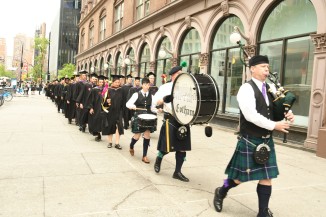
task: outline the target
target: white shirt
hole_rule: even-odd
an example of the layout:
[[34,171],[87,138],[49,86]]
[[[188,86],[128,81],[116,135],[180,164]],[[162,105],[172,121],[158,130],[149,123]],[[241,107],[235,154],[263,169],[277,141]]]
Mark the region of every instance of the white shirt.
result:
[[[168,95],[171,95],[172,91],[173,82],[169,82],[160,86],[158,90],[155,94],[152,99],[152,111],[155,111],[155,107],[157,106],[157,101]],[[164,103],[163,108],[164,112],[166,112],[172,114],[172,107],[171,103]]]
[[[275,127],[276,123],[273,121],[265,117],[257,112],[256,107],[256,101],[254,91],[252,87],[249,83],[246,83],[241,86],[237,95],[237,99],[239,106],[240,109],[244,116],[246,120],[262,128],[272,131]],[[262,82],[254,78],[252,78],[252,79],[260,90],[261,92],[262,90]]]
[[[137,101],[138,97],[138,92],[134,92],[136,93],[133,93],[132,97],[130,98],[126,104],[126,107],[130,109],[135,109],[136,107],[136,105],[134,103]],[[145,96],[145,92],[143,90],[139,91],[141,92],[143,96]],[[149,93],[150,92],[146,92],[146,97]]]

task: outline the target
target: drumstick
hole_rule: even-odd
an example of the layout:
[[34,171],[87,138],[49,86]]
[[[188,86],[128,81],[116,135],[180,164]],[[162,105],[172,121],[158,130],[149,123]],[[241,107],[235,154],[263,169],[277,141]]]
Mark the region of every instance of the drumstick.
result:
[[147,109],[143,108],[133,108],[136,110],[142,110],[147,111]]

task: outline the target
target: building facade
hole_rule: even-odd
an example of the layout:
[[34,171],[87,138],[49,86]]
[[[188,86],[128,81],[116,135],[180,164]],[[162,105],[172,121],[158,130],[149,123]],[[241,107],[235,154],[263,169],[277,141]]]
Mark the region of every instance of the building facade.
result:
[[50,41],[49,50],[50,54],[49,65],[49,75],[51,75],[51,78],[57,78],[59,69],[60,70],[63,68],[65,64],[69,63],[76,64],[76,60],[75,57],[78,51],[79,35],[78,24],[80,20],[81,0],[61,0],[59,12],[54,21],[51,27],[51,31],[49,37]]
[[[323,23],[326,16],[326,0],[255,0],[251,1],[243,0],[167,0],[163,1],[151,0],[82,0],[81,18],[79,25],[79,52],[76,58],[77,70],[84,69],[106,75],[119,74],[130,74],[144,77],[149,71],[153,71],[157,76],[156,84],[161,85],[160,75],[167,73],[172,66],[187,62],[186,71],[194,73],[207,73],[213,76],[217,83],[220,95],[220,104],[215,122],[219,124],[235,128],[238,123],[239,110],[236,99],[237,93],[241,84],[246,80],[250,79],[249,69],[245,65],[248,56],[260,54],[269,56],[271,72],[277,72],[282,86],[295,94],[297,99],[291,110],[297,115],[292,130],[288,137],[296,142],[304,148],[315,150],[326,145],[318,142],[318,138],[325,126],[326,112],[325,100],[326,84],[325,79],[326,59],[326,48],[325,41],[326,27]],[[235,31],[234,26],[238,27],[243,36],[241,40],[243,47],[230,43],[230,35]]]

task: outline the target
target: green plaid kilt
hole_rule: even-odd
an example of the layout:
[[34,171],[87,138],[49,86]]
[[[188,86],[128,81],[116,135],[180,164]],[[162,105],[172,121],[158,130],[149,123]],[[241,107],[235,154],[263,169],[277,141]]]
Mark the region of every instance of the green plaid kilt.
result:
[[255,147],[243,139],[239,139],[236,149],[224,173],[227,174],[229,179],[234,179],[243,182],[255,180],[272,179],[277,177],[279,173],[277,163],[274,143],[272,137],[268,139],[256,138],[250,138],[249,136],[248,140],[254,144],[258,145],[264,142],[268,144],[270,148],[270,157],[267,163],[263,165],[256,163],[253,157],[253,153],[255,149]]

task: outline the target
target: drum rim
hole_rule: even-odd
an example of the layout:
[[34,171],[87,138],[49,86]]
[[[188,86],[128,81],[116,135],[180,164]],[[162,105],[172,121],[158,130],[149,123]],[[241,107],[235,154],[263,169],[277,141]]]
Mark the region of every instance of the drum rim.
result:
[[146,118],[142,118],[141,116],[145,116],[154,117],[152,118],[147,118],[148,119],[149,119],[153,120],[157,118],[156,115],[152,114],[140,114],[139,113],[138,118],[145,119],[146,119]]
[[[196,92],[197,96],[197,100],[196,105],[197,103],[197,108],[198,108],[198,102],[199,104],[198,95],[198,83],[193,75],[189,73],[185,73],[183,72],[178,75],[173,83],[172,90],[172,95],[173,97],[174,89],[174,88],[176,84],[178,79],[183,75],[190,75],[190,76],[194,83],[194,85],[197,85]],[[171,108],[172,108],[173,115],[177,121],[181,124],[185,125],[186,124],[192,124],[197,117],[199,112],[199,109],[197,109],[196,110],[195,114],[191,120],[190,119],[189,123],[185,123],[181,121],[180,120],[177,116],[174,110],[174,104],[172,100],[171,104],[172,104]]]
[[[185,74],[190,75],[196,86],[197,102],[196,101],[197,107],[195,114],[189,123],[184,123],[181,121],[179,119],[175,113],[173,104],[173,100],[172,103],[172,111],[175,118],[180,124],[193,124],[198,117],[201,106],[201,97],[199,84],[194,75],[193,75],[189,73],[182,73],[178,75],[175,80],[172,87],[172,93],[171,93],[173,96],[174,89],[177,79],[178,79],[183,75]],[[204,122],[196,123],[194,124],[206,124],[212,120],[216,115],[218,111],[220,101],[220,97],[218,88],[217,84],[215,80],[211,75],[207,74],[199,74],[205,76],[206,76],[212,83],[213,84],[216,96],[215,105],[215,109],[212,115],[210,115],[210,118]]]

